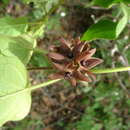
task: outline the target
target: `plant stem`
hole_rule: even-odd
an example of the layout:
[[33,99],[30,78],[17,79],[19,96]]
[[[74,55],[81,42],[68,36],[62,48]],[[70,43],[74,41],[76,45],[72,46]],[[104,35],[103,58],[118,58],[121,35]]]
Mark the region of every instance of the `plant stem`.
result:
[[55,80],[50,80],[46,82],[42,83],[38,85],[33,85],[35,86],[24,88],[26,89],[21,90],[11,93],[10,93],[7,95],[0,96],[0,100],[1,100],[12,97],[13,96],[17,96],[15,95],[27,92],[30,92],[34,90],[42,87],[47,87],[45,86],[51,85],[61,80],[62,79],[59,79]]
[[29,90],[32,91],[39,88],[48,86],[49,85],[53,84],[61,80],[62,79],[58,79],[56,80],[52,80],[42,83],[41,84],[30,87]]
[[[100,74],[109,73],[117,72],[128,71],[130,70],[130,65],[129,67],[125,67],[113,68],[99,69],[95,69],[89,70],[92,72],[96,74]],[[53,69],[52,67],[34,67],[30,68],[27,68],[27,70],[40,70]]]
[[[34,90],[42,87],[47,87],[45,86],[51,85],[61,80],[62,79],[59,79],[55,80],[50,80],[46,82],[42,83],[38,85],[35,85],[31,87],[26,88],[22,90],[16,91],[18,92],[11,93],[7,95],[3,96],[0,96],[0,100],[14,96],[18,94],[20,94],[26,92],[30,92]],[[100,74],[109,73],[117,72],[128,71],[130,70],[130,66],[128,67],[121,67],[117,68],[103,69],[94,69],[90,71],[94,73],[96,74]]]
[[96,74],[100,74],[109,73],[117,72],[128,71],[130,70],[130,66],[126,67],[113,68],[101,69],[93,69],[90,71]]

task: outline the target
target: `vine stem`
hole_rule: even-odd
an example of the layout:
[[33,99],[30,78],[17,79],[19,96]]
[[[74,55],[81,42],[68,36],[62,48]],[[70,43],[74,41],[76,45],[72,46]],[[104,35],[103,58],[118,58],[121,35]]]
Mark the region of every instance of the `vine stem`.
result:
[[51,80],[47,82],[39,84],[40,85],[36,85],[29,88],[30,91],[32,91],[39,88],[48,86],[49,85],[53,84],[61,80],[62,79],[58,79],[56,80]]
[[[26,92],[30,92],[39,88],[45,87],[49,85],[51,85],[61,80],[62,79],[59,79],[55,80],[50,80],[46,82],[40,83],[42,84],[35,85],[31,87],[26,88],[22,90],[17,91],[13,93],[10,93],[7,95],[0,96],[0,100],[14,96],[18,94],[25,93]],[[117,72],[128,71],[130,70],[130,66],[128,67],[121,67],[117,68],[103,69],[94,69],[90,71],[94,73],[96,74],[100,74],[109,73]]]
[[[128,71],[130,70],[130,66],[126,67],[113,68],[99,69],[95,69],[89,70],[92,72],[96,74],[100,74],[109,73],[117,72]],[[50,67],[33,67],[31,68],[26,68],[29,70],[41,70],[50,69],[54,69]]]
[[129,71],[130,70],[130,66],[126,67],[113,68],[99,69],[93,69],[90,71],[96,74],[102,74],[109,73],[118,72]]
[[0,96],[0,100],[5,100],[3,99],[9,98],[13,96],[17,96],[15,95],[20,94],[27,92],[30,92],[34,90],[42,87],[47,87],[45,86],[51,85],[61,80],[62,79],[59,79],[55,80],[50,80],[46,82],[42,83],[38,85],[35,85],[31,87],[28,87],[24,89],[11,93],[10,93],[7,95]]

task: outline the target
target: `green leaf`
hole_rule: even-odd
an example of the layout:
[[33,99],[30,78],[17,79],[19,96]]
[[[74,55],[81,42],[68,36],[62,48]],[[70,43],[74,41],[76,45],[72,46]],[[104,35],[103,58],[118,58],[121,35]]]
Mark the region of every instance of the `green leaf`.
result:
[[101,6],[106,8],[110,7],[114,4],[121,2],[123,0],[93,0],[92,3],[94,5],[96,5]]
[[9,0],[3,0],[1,1],[5,4],[8,4],[9,2]]
[[46,23],[42,22],[36,26],[32,26],[31,28],[30,35],[31,35],[35,38],[42,37],[44,32],[45,24]]
[[5,55],[9,56],[14,55],[18,57],[24,64],[27,64],[30,59],[33,52],[33,50],[36,45],[36,40],[31,37],[27,36],[29,35],[24,35],[17,37],[11,37],[3,35],[0,35],[0,51]]
[[[34,52],[32,57],[29,63],[33,66],[42,67],[43,66],[50,67],[51,65],[51,64],[47,56],[45,55],[42,54],[44,53],[40,53]],[[44,69],[44,71],[45,71],[45,70]]]
[[0,21],[0,34],[2,34],[12,36],[17,36],[22,34],[26,32],[28,27],[27,22],[27,18],[25,17],[14,18],[12,17],[3,17],[5,18],[1,18]]
[[90,71],[96,74],[100,74],[109,73],[119,72],[128,71],[130,70],[130,66],[126,66],[128,67],[122,67],[112,68],[98,69],[93,69]]
[[120,36],[119,35],[123,30],[127,24],[128,20],[129,20],[129,16],[130,10],[126,5],[122,3],[121,5],[121,9],[122,9],[124,15],[120,20],[117,25],[116,30],[116,37]]
[[130,0],[122,0],[124,3],[129,4],[130,4]]
[[82,40],[86,40],[90,41],[88,40],[103,39],[114,39],[118,37],[123,30],[127,24],[129,19],[129,14],[130,10],[126,5],[122,3],[123,4],[120,4],[123,14],[123,17],[117,22],[119,23],[112,22],[114,21],[106,20],[101,20],[97,22],[98,23],[92,25],[84,34],[82,38]]
[[[27,77],[27,73],[25,68],[21,61],[16,57],[15,56],[11,57],[5,56],[1,54],[0,55],[0,92],[0,126],[2,126],[5,122],[10,121],[15,121],[23,119],[28,113],[30,109],[31,103],[31,96],[29,91],[24,92],[22,93],[18,93],[9,97],[6,95],[17,92],[26,88],[30,85],[28,85]],[[6,98],[3,98],[4,97]]]
[[93,40],[101,38],[108,39],[114,39],[116,37],[116,33],[115,31],[117,30],[115,30],[117,23],[115,23],[109,20],[101,20],[97,23],[92,25],[84,34],[82,38],[82,40],[86,40],[90,41],[88,40]]

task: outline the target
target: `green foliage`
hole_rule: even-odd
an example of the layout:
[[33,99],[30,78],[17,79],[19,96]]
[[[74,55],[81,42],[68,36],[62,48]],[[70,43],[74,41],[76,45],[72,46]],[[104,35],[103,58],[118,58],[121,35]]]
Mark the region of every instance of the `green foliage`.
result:
[[[119,111],[123,111],[125,109],[129,109],[129,99],[125,98],[124,100],[124,94],[122,90],[118,87],[118,83],[116,82],[111,82],[111,84],[109,84],[104,80],[105,81],[100,81],[96,86],[96,88],[91,91],[90,90],[87,94],[86,92],[86,97],[84,100],[84,102],[87,106],[85,113],[83,115],[80,120],[72,124],[69,124],[66,130],[71,130],[74,128],[77,130],[84,130],[82,129],[89,130],[100,130],[104,128],[106,130],[110,130],[121,129],[123,130],[130,129],[129,125],[128,127],[129,122],[128,124],[124,124],[121,117],[119,113]],[[112,76],[110,76],[108,77],[112,79]],[[89,98],[90,97],[92,98]]]
[[40,13],[41,11],[42,15],[43,16],[47,15],[52,8],[56,5],[57,5],[60,0],[22,0],[23,2],[29,4],[27,3],[33,2],[34,4],[35,11]]
[[117,3],[123,0],[106,0],[108,1],[100,0],[93,0],[93,4],[96,5],[98,5],[104,7],[108,7],[112,6],[112,5]]
[[123,30],[127,24],[129,19],[129,14],[130,10],[126,5],[122,3],[121,6],[120,4],[123,13],[123,17],[117,22],[115,22],[108,20],[101,20],[99,21],[95,24],[90,27],[84,34],[82,38],[82,40],[88,40],[86,41],[98,39],[104,38],[102,39],[114,39],[118,37]]
[[[29,61],[34,50],[36,45],[36,38],[43,35],[43,29],[45,25],[45,20],[47,20],[43,18],[37,21],[33,20],[36,23],[28,23],[26,17],[13,18],[14,17],[9,17],[4,17],[0,19],[0,78],[1,76],[0,80],[0,115],[1,113],[0,120],[0,126],[2,126],[5,122],[10,121],[16,121],[24,118],[28,113],[30,109],[31,103],[31,90],[28,90],[30,86],[28,79],[26,70],[24,64],[26,65]],[[53,4],[54,4],[54,1],[42,1],[46,3],[46,10],[45,8],[46,13],[51,9]],[[46,83],[41,86],[48,85],[54,82],[44,82]],[[39,4],[36,4],[40,6],[43,4],[41,3]],[[33,0],[34,4],[36,3]],[[41,1],[36,2],[38,3]],[[30,2],[32,1],[27,1]],[[36,88],[38,87],[37,85]]]
[[[30,109],[31,103],[31,91],[35,89],[49,85],[60,80],[54,81],[54,80],[46,82],[42,84],[31,87],[27,75],[27,71],[25,67],[29,62],[32,65],[41,67],[43,66],[49,67],[50,63],[48,59],[40,53],[34,53],[33,57],[30,62],[29,61],[32,55],[33,51],[36,51],[36,38],[43,37],[44,29],[46,25],[49,32],[49,28],[57,30],[60,26],[55,24],[57,24],[57,20],[60,20],[60,16],[54,18],[48,22],[48,26],[46,23],[48,16],[52,11],[62,0],[23,0],[23,2],[28,4],[32,2],[34,4],[33,11],[34,18],[33,16],[31,20],[34,22],[28,22],[28,17],[22,17],[14,18],[9,16],[7,17],[0,18],[0,81],[0,126],[1,126],[8,121],[15,121],[23,119],[28,113]],[[83,91],[86,93],[87,97],[83,103],[86,101],[87,107],[85,114],[81,118],[81,120],[69,126],[69,128],[75,127],[78,130],[84,130],[88,129],[93,130],[99,130],[103,128],[107,130],[124,129],[130,129],[130,127],[128,124],[124,125],[122,119],[114,112],[117,103],[118,105],[121,100],[123,104],[123,109],[130,106],[130,102],[125,96],[122,90],[118,86],[120,85],[116,82],[106,81],[106,79],[97,83],[95,89],[89,88],[85,88]],[[101,19],[96,23],[88,28],[88,30],[83,34],[82,40],[86,40],[89,41],[99,39],[114,39],[118,38],[121,33],[124,29],[128,23],[130,10],[127,5],[130,1],[126,0],[93,0],[92,3],[94,5],[103,6],[101,7],[109,8],[118,3],[121,5],[115,7],[121,9],[121,13],[116,22],[113,22],[113,20]],[[112,60],[109,53],[105,53],[107,49],[103,49],[99,51],[101,56],[104,60],[104,65],[111,67]],[[101,47],[106,48],[108,42],[101,40]],[[129,55],[130,54],[127,50],[126,55],[130,63]],[[1,0],[6,4],[10,1],[7,0]],[[89,97],[92,97],[92,101],[88,100]],[[127,84],[129,84],[129,81],[123,81]],[[113,76],[110,76],[109,79],[113,79]],[[23,129],[27,126],[23,125]],[[124,103],[124,96],[126,100]]]
[[44,29],[45,25],[44,22],[39,23],[37,26],[35,26],[33,25],[31,28],[30,34],[34,37],[36,38],[41,37],[43,37]]
[[117,25],[116,30],[116,37],[118,37],[127,24],[129,19],[130,14],[129,16],[130,10],[130,8],[125,5],[126,4],[121,4],[121,8],[124,16],[120,19]]
[[0,115],[1,113],[0,120],[0,126],[6,122],[12,120],[19,120],[24,118],[28,113],[30,109],[31,103],[31,97],[30,92],[26,92],[14,95],[15,96],[8,97],[9,94],[22,90],[28,87],[29,87],[26,69],[25,68],[23,64],[24,63],[25,64],[28,62],[32,52],[33,48],[36,44],[34,39],[29,37],[30,36],[20,35],[27,31],[27,24],[26,18],[16,18],[6,17],[0,19],[0,78]]
[[92,3],[94,5],[96,5],[101,6],[106,8],[110,7],[115,4],[122,2],[123,3],[130,3],[130,0],[105,0],[107,1],[103,0],[93,0]]
[[30,64],[37,67],[42,67],[43,66],[47,67],[51,66],[50,63],[50,62],[47,57],[47,56],[44,55],[40,53],[35,53],[37,52],[33,53],[33,57],[31,59]]
[[21,121],[21,122],[17,124],[17,126],[12,130],[27,130],[25,129],[31,130],[33,125],[34,128],[35,127],[36,130],[42,130],[40,129],[44,128],[44,124],[43,124],[42,120],[38,119],[40,120],[33,120],[28,118]]
[[130,0],[123,0],[124,3],[129,4],[130,2]]
[[1,1],[5,4],[8,4],[9,2],[9,0],[3,0]]
[[7,16],[9,17],[6,17],[0,18],[0,34],[2,34],[12,36],[17,36],[22,34],[26,32],[27,32],[28,25],[27,24],[27,18],[25,17],[14,18]]
[[8,96],[12,93],[14,93],[29,87],[28,79],[27,77],[27,73],[24,65],[22,63],[27,64],[31,56],[33,49],[36,45],[36,40],[30,36],[26,35],[21,35],[27,32],[27,27],[28,27],[26,18],[18,18],[6,17],[0,19],[0,78],[0,116],[0,126],[4,124],[6,122],[12,120],[16,121],[17,120],[23,119],[28,113],[30,109],[31,103],[31,96],[29,91],[10,96]]
[[36,42],[34,38],[33,40],[33,38],[28,36],[29,35],[22,35],[18,37],[11,37],[4,35],[0,35],[0,49],[2,54],[7,55],[9,56],[13,54],[14,55],[18,57],[24,64],[27,64],[32,54],[32,52],[35,46],[36,46]]
[[91,26],[84,34],[82,38],[82,40],[88,40],[86,41],[93,40],[102,38],[107,39],[114,39],[116,37],[116,33],[115,31],[117,30],[115,30],[117,23],[115,23],[109,20],[100,20],[99,22]]
[[28,87],[29,87],[29,85],[27,79],[27,74],[26,70],[24,66],[18,58],[14,56],[6,56],[1,53],[0,56],[0,93],[0,126],[1,126],[6,122],[12,120],[16,121],[17,120],[23,119],[28,113],[30,109],[31,103],[31,97],[30,92],[25,92],[18,94],[10,96],[7,96],[10,94],[24,89]]

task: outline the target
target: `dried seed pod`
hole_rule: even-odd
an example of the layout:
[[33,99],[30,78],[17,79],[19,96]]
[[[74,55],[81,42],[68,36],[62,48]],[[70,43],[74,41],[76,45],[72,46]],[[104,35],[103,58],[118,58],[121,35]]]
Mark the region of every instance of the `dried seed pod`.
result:
[[[51,79],[56,79],[63,78],[70,81],[73,86],[76,86],[77,80],[85,81],[87,82],[91,82],[90,76],[93,79],[95,79],[95,75],[89,70],[104,61],[98,58],[92,57],[95,53],[96,51],[95,47],[94,49],[90,49],[90,45],[85,42],[80,41],[80,38],[68,40],[62,38],[60,39],[61,45],[59,46],[51,46],[51,51],[48,55],[49,58],[51,59],[54,66],[58,71],[57,73],[49,75]],[[87,75],[87,76],[85,75],[86,73]]]

